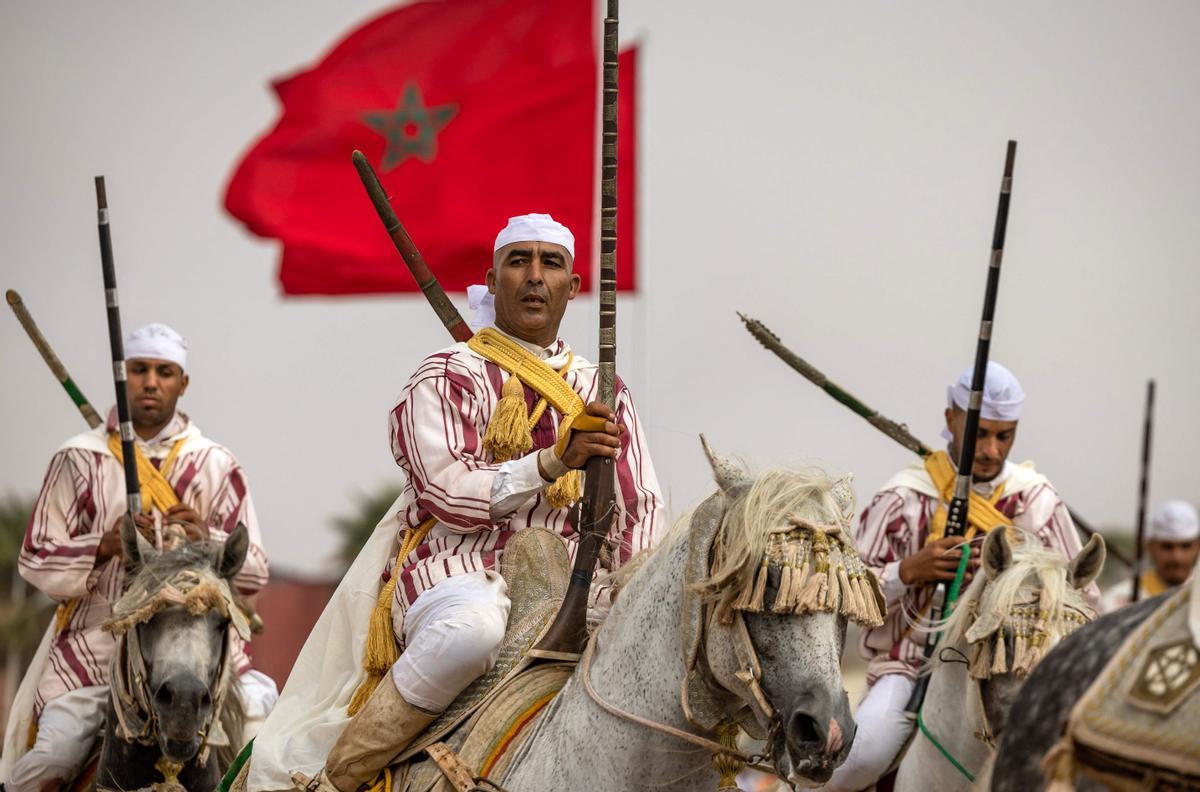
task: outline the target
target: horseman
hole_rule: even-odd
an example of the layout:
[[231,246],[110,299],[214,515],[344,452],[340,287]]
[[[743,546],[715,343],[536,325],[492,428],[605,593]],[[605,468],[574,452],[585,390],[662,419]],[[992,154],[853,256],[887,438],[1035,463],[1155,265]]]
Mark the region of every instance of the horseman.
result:
[[[855,714],[859,729],[846,762],[834,774],[826,789],[859,790],[872,786],[887,770],[912,733],[914,722],[905,712],[924,654],[926,633],[913,629],[912,621],[930,615],[937,583],[955,579],[964,538],[944,536],[946,509],[952,497],[956,470],[954,462],[960,454],[973,370],[967,369],[948,390],[943,436],[949,441],[947,450],[936,452],[892,478],[877,494],[862,513],[855,539],[863,559],[878,577],[889,609],[884,625],[864,633],[860,650],[868,662],[868,691]],[[1044,545],[1072,559],[1082,547],[1067,508],[1050,482],[1029,463],[1013,464],[1007,460],[1015,439],[1025,395],[1016,377],[998,363],[988,362],[975,456],[967,538],[996,526],[1012,525],[1032,531]],[[1094,606],[1099,595],[1093,582],[1084,592]],[[968,578],[978,566],[977,554],[968,566]]]
[[[1140,582],[1141,598],[1148,599],[1183,584],[1190,578],[1200,552],[1200,518],[1195,507],[1186,501],[1176,500],[1162,503],[1153,513],[1146,536],[1145,547],[1151,561],[1151,568],[1142,573]],[[1132,580],[1125,580],[1106,592],[1101,603],[1103,612],[1110,612],[1130,603],[1132,596]]]
[[[102,627],[127,584],[120,531],[127,509],[115,407],[106,424],[67,440],[51,461],[19,554],[21,576],[58,602],[47,662],[26,672],[40,674],[33,703],[32,746],[15,763],[3,787],[9,792],[40,790],[69,783],[81,771],[106,716],[114,637]],[[230,451],[206,438],[176,404],[188,388],[185,339],[164,324],[149,324],[125,339],[127,383],[144,510],[134,521],[145,538],[153,544],[164,523],[180,523],[190,540],[222,542],[241,522],[249,529],[250,544],[246,560],[233,582],[244,597],[257,593],[267,581],[268,566],[244,472]],[[278,695],[273,680],[252,668],[242,640],[231,630],[232,660],[239,673],[238,686],[250,723],[263,721]],[[11,718],[29,717],[14,707]]]
[[[476,314],[476,336],[426,357],[408,382],[390,416],[390,439],[394,457],[408,479],[398,505],[401,537],[421,530],[425,538],[385,574],[397,577],[392,608],[394,639],[404,651],[334,741],[319,775],[311,780],[296,773],[297,784],[325,792],[352,792],[371,780],[476,678],[494,666],[511,605],[499,570],[507,539],[522,528],[544,527],[562,536],[572,557],[577,546],[576,523],[570,505],[580,497],[580,472],[590,457],[603,456],[615,460],[617,514],[601,562],[611,570],[653,545],[663,525],[663,502],[631,394],[618,378],[615,411],[594,400],[598,385],[597,367],[575,354],[558,333],[567,305],[579,292],[581,276],[573,271],[574,236],[546,213],[511,218],[495,240],[492,265],[486,274],[488,298],[471,300],[485,312],[494,305],[494,316]],[[603,420],[602,431],[569,430],[572,419],[584,411]],[[591,601],[600,612],[606,605],[607,589],[596,586]]]

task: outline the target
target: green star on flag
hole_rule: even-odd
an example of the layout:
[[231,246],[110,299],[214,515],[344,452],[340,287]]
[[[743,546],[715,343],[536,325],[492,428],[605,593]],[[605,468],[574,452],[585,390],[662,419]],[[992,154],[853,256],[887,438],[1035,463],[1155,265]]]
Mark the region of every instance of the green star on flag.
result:
[[420,88],[416,83],[408,82],[405,87],[400,103],[395,109],[369,112],[363,115],[363,122],[385,138],[387,145],[381,166],[384,171],[389,171],[413,156],[425,163],[431,162],[437,154],[437,134],[458,112],[458,104],[446,104],[435,107],[426,107]]

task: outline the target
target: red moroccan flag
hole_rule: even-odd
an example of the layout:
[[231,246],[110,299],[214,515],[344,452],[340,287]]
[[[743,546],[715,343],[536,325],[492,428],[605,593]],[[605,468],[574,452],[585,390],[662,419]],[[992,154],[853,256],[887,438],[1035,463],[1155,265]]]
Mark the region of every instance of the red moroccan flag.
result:
[[[481,280],[490,262],[494,237],[510,215],[548,211],[576,233],[576,268],[587,285],[591,277],[596,215],[598,66],[593,0],[444,0],[414,3],[378,17],[349,34],[318,66],[274,85],[284,109],[277,126],[254,146],[235,171],[224,203],[255,234],[284,242],[280,280],[287,294],[333,294],[410,291],[417,289],[379,222],[351,163],[351,151],[360,148],[374,165],[403,223],[447,290],[460,291]],[[630,145],[621,147],[621,288],[633,288],[633,96],[633,54],[623,54],[621,132]]]

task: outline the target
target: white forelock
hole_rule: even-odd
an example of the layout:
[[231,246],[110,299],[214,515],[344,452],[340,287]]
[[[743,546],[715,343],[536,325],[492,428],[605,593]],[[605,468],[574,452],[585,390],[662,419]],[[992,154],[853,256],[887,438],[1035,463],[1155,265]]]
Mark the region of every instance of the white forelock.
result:
[[1147,535],[1147,539],[1154,540],[1180,542],[1190,541],[1200,538],[1200,518],[1195,507],[1186,501],[1173,500],[1161,503],[1153,513]]
[[179,333],[164,324],[151,323],[133,332],[124,340],[125,359],[149,359],[164,360],[177,364],[181,369],[186,370],[187,342]]
[[549,214],[533,213],[510,218],[505,228],[500,231],[495,240],[494,251],[498,251],[505,246],[517,242],[537,241],[561,245],[565,248],[573,259],[575,255],[575,241],[572,232],[564,225],[554,220]]

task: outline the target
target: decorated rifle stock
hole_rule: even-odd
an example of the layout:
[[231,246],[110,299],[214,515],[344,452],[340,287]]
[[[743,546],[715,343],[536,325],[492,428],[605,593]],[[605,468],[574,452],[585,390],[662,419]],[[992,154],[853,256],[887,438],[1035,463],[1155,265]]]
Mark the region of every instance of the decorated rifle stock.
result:
[[[945,535],[962,537],[967,531],[969,498],[973,477],[973,468],[990,347],[1011,192],[1016,142],[1011,140],[1007,144],[1005,164],[997,211],[982,314],[978,336],[968,406],[958,459],[954,493],[947,510]],[[914,714],[920,711],[928,686],[930,676],[926,674],[919,677],[905,712]],[[952,589],[941,582],[936,589],[944,596],[944,609],[952,608],[958,580]],[[937,644],[938,633],[930,633],[925,645],[925,659],[932,657]],[[939,611],[934,616],[935,623],[943,617],[943,610],[934,608]],[[970,553],[969,546],[964,545],[961,554]]]
[[141,498],[134,442],[134,432],[131,421],[126,382],[126,369],[113,255],[104,176],[96,176],[95,180],[98,214],[98,230],[107,315],[107,321],[113,367],[117,409],[128,503],[128,513],[131,518],[141,513]]

